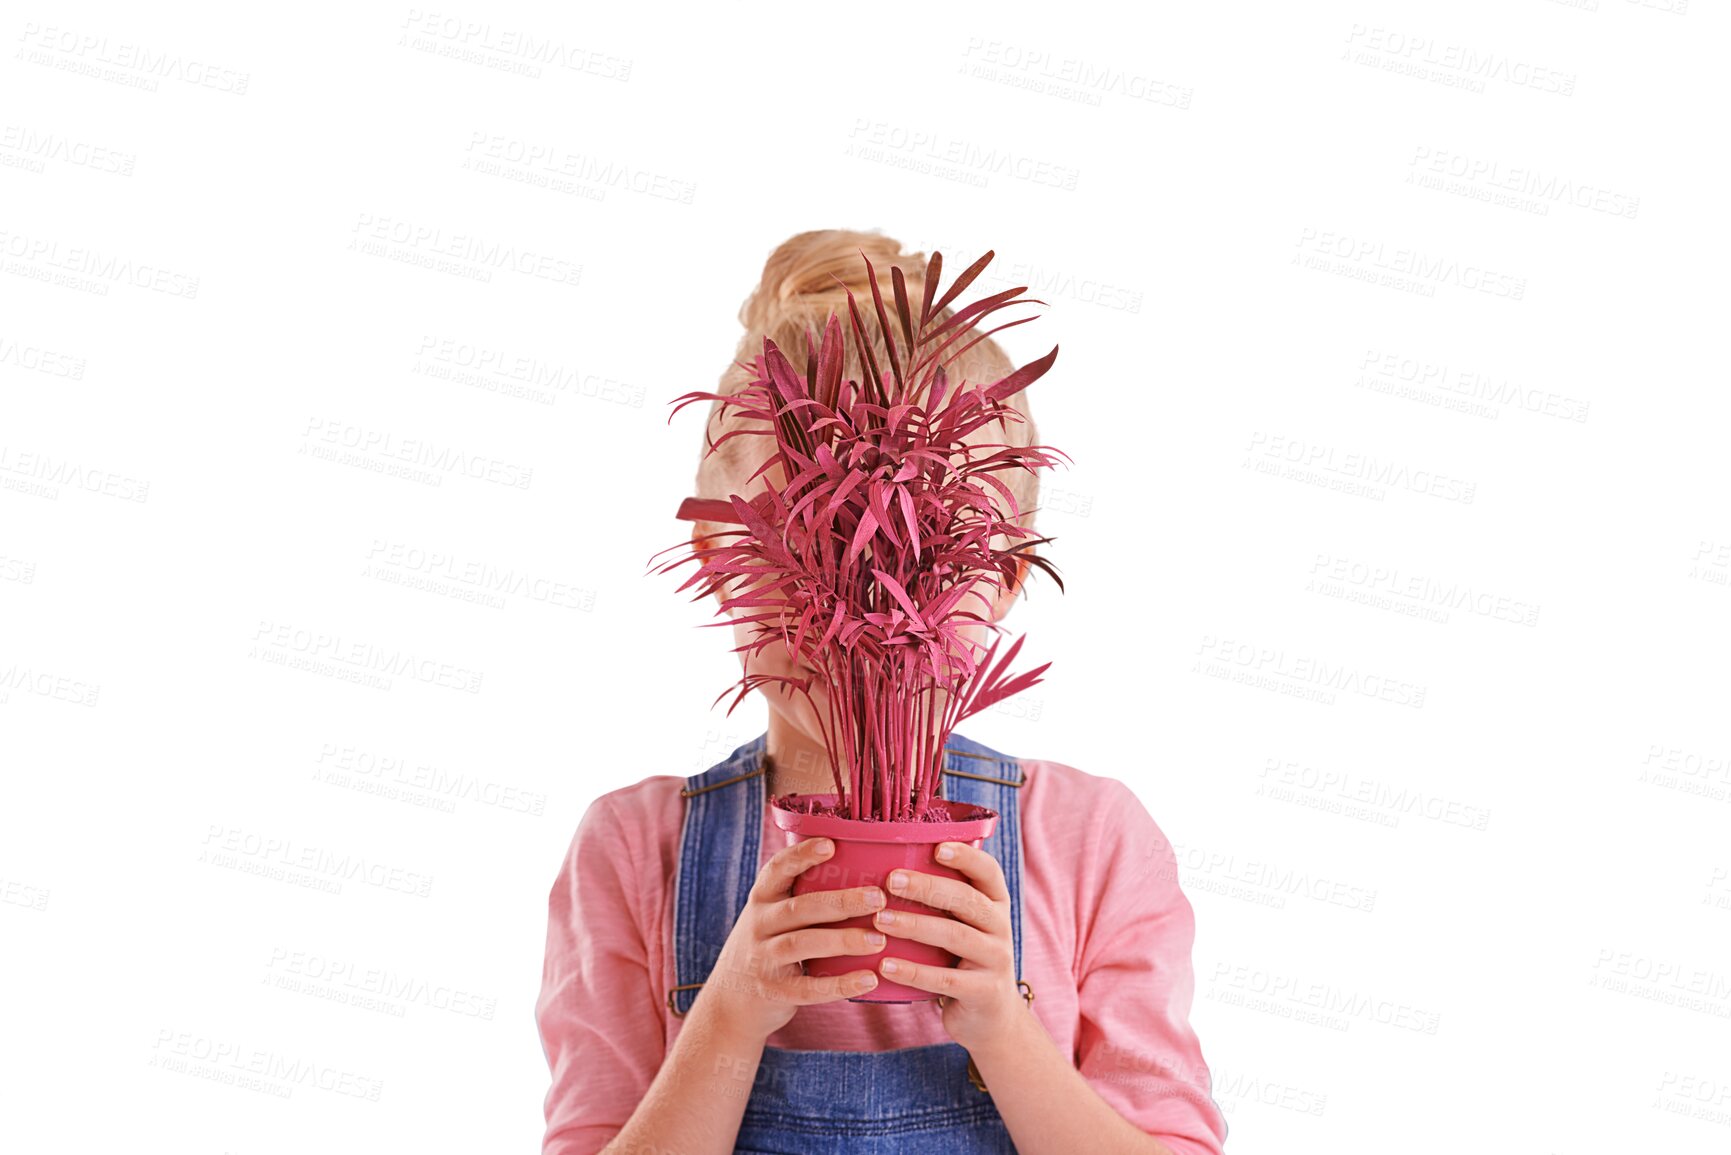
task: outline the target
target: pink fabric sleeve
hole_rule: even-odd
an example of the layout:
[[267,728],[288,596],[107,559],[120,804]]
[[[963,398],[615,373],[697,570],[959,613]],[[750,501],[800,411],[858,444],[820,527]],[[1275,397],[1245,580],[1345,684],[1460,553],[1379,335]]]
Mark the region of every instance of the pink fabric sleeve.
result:
[[1187,1022],[1195,990],[1191,956],[1194,933],[1194,913],[1177,880],[1176,857],[1168,841],[1133,791],[1119,780],[1104,779],[1098,816],[1101,832],[1085,876],[1093,882],[1094,909],[1082,911],[1078,975],[1079,1020],[1077,1066],[1094,1089],[1132,1123],[1159,1139],[1179,1155],[1222,1155],[1226,1124],[1210,1094],[1211,1080],[1196,1035]]
[[635,869],[628,832],[612,799],[605,794],[594,801],[583,816],[549,898],[549,919],[542,985],[535,1013],[552,1080],[543,1105],[547,1123],[542,1155],[592,1155],[621,1130],[648,1089],[664,1058],[665,1037],[653,997],[644,929],[639,920]]

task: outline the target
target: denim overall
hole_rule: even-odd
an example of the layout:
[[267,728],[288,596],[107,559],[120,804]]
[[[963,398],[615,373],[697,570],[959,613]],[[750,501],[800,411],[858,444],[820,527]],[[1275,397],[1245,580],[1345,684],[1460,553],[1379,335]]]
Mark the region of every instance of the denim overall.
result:
[[[765,1046],[738,1134],[735,1155],[967,1155],[1016,1151],[989,1093],[972,1082],[968,1050],[952,1041],[879,1052],[813,1051]],[[676,980],[667,1000],[673,1013],[684,1015],[711,971],[756,879],[766,798],[762,756],[767,735],[760,735],[708,770],[688,778],[678,874],[675,887],[673,940]],[[1021,975],[1021,843],[1018,799],[1023,777],[1018,762],[952,732],[946,751],[941,797],[990,807],[1000,817],[981,847],[1000,862],[1010,895],[1016,974]]]

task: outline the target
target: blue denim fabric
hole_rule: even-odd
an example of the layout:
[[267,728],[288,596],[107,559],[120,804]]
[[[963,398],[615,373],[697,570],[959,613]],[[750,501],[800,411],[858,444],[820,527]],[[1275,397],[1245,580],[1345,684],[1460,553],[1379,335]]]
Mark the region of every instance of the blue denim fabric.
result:
[[[990,1095],[974,1086],[968,1076],[969,1053],[954,1041],[880,1052],[810,1051],[765,1046],[734,1150],[745,1155],[966,1155],[1016,1151]],[[756,879],[766,795],[764,774],[743,778],[760,767],[767,735],[760,735],[708,770],[688,779],[686,803],[675,897],[673,954],[678,987],[707,979]],[[1022,771],[1017,761],[954,733],[946,749],[942,797],[988,806],[1001,816],[981,847],[1000,861],[1010,894],[1016,973],[1021,975],[1021,843],[1019,797]],[[681,1015],[689,1009],[699,990],[684,989],[673,991],[672,1005]]]

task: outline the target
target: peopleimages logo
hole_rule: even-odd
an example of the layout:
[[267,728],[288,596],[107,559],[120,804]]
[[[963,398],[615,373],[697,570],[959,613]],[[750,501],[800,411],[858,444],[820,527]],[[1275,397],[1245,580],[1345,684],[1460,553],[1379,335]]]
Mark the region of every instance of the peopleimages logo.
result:
[[1257,458],[1366,487],[1402,488],[1414,493],[1470,505],[1476,496],[1476,482],[1453,477],[1360,451],[1344,450],[1312,440],[1254,429],[1246,449],[1253,461]]
[[533,476],[532,468],[418,438],[402,438],[387,430],[371,429],[340,420],[310,417],[305,425],[302,453],[318,449],[320,444],[339,447],[365,457],[413,466],[434,472],[434,476],[455,474],[519,489],[529,489]]
[[1367,377],[1414,386],[1419,389],[1456,395],[1463,399],[1486,402],[1492,405],[1518,408],[1528,413],[1579,422],[1586,422],[1591,403],[1537,388],[1522,386],[1501,375],[1466,366],[1457,367],[1446,362],[1368,347],[1360,360],[1361,386]]
[[399,1017],[408,1003],[461,1016],[493,1021],[498,999],[380,967],[370,967],[348,960],[277,946],[272,950],[266,969],[272,972],[278,987],[366,1009],[380,1010]]
[[150,1066],[288,1097],[295,1088],[304,1086],[349,1097],[378,1102],[382,1094],[383,1081],[272,1050],[249,1046],[239,1042],[165,1028],[158,1031]]
[[1438,822],[1479,831],[1487,830],[1490,813],[1488,809],[1411,788],[1331,769],[1320,768],[1270,756],[1264,762],[1259,778],[1266,780],[1257,790],[1260,795],[1267,786],[1274,785],[1359,804],[1376,811],[1384,811],[1393,821],[1388,825],[1397,825],[1400,815],[1414,815]]
[[[28,489],[36,495],[58,500],[61,486],[127,501],[143,503],[149,499],[150,483],[124,474],[87,466],[75,461],[50,454],[0,445],[0,483],[6,487]],[[14,483],[13,478],[29,479],[21,483]]]
[[23,46],[20,54],[32,51],[60,54],[62,63],[55,65],[64,70],[112,79],[110,72],[133,72],[140,85],[154,91],[158,81],[169,80],[239,96],[246,94],[251,74],[125,40],[111,42],[109,37],[27,21],[17,39]]
[[1481,91],[1485,81],[1496,81],[1562,96],[1572,96],[1577,75],[1536,64],[1506,54],[1459,44],[1441,43],[1429,36],[1355,23],[1348,34],[1346,56],[1360,64],[1376,64],[1388,71],[1404,71],[1419,77],[1439,75],[1474,84]]
[[[1639,211],[1640,198],[1523,165],[1509,165],[1497,160],[1470,156],[1421,144],[1410,161],[1409,184],[1425,176],[1457,180],[1463,187],[1494,190],[1524,199],[1510,202],[1513,208],[1529,204],[1542,215],[1548,215],[1550,205],[1561,203],[1611,216],[1633,220]],[[1427,187],[1450,188],[1441,184],[1432,184]]]
[[1195,671],[1304,696],[1319,694],[1324,701],[1332,702],[1332,691],[1348,692],[1401,706],[1422,709],[1428,691],[1426,686],[1303,654],[1291,655],[1284,649],[1205,634],[1197,647]]
[[1419,285],[1447,285],[1514,301],[1524,299],[1526,279],[1453,258],[1433,256],[1412,248],[1387,246],[1383,241],[1304,226],[1295,247],[1323,258],[1333,258],[1371,277],[1381,274],[1410,279]]
[[0,670],[0,703],[5,702],[10,691],[19,691],[66,702],[74,705],[93,707],[98,704],[101,688],[73,677],[42,670],[18,663]]
[[269,871],[304,872],[305,877],[339,884],[352,880],[376,887],[422,897],[428,897],[434,880],[432,876],[347,853],[339,853],[313,845],[301,845],[290,839],[267,836],[220,824],[209,824],[204,841],[204,859],[220,866],[239,866],[239,860],[246,860]]
[[387,690],[391,684],[384,677],[405,676],[422,683],[473,694],[480,693],[485,671],[473,670],[409,651],[345,638],[338,634],[261,619],[256,627],[248,657],[319,673],[332,673],[347,680],[369,680]]
[[1263,1002],[1252,1009],[1269,1010],[1284,1017],[1299,1017],[1296,1012],[1310,1011],[1335,1021],[1322,1024],[1338,1030],[1350,1026],[1353,1021],[1363,1021],[1427,1035],[1436,1035],[1440,1028],[1440,1012],[1330,983],[1267,971],[1250,966],[1222,962],[1215,965],[1210,980],[1215,991],[1236,993],[1237,999],[1215,996],[1218,1001],[1235,1002],[1254,998]]

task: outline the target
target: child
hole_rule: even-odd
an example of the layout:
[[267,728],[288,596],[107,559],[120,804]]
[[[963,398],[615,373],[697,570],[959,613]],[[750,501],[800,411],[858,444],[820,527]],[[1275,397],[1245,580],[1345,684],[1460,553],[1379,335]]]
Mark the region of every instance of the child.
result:
[[[877,887],[792,897],[794,877],[826,857],[824,839],[787,846],[766,805],[772,795],[835,789],[813,705],[773,684],[766,731],[699,776],[655,775],[598,797],[582,819],[550,896],[547,954],[536,1016],[551,1072],[543,1155],[584,1155],[601,1150],[705,1155],[728,1152],[1126,1152],[1221,1155],[1226,1130],[1191,1026],[1193,917],[1167,840],[1129,787],[1052,760],[1009,757],[954,732],[947,747],[942,796],[991,806],[1001,818],[981,847],[947,843],[966,882],[913,870],[902,894],[953,915],[886,918]],[[746,331],[736,357],[749,363],[767,335],[803,369],[806,328],[819,335],[830,310],[848,318],[839,275],[869,309],[863,249],[890,299],[889,265],[901,266],[913,302],[922,300],[925,262],[882,234],[832,230],[797,234],[774,251],[740,316]],[[869,969],[831,980],[802,974],[801,959],[879,951],[876,933],[943,945],[962,960],[957,968],[901,968],[887,978],[941,995],[937,1002],[849,1002],[877,982]],[[734,437],[700,461],[696,495],[718,498],[745,488],[766,438]],[[951,379],[990,383],[1014,368],[994,342],[984,339],[946,365]],[[748,672],[807,674],[780,644],[741,657]],[[1035,507],[1036,476],[1019,469],[1003,475],[1024,511]],[[876,931],[829,924],[875,910]],[[1035,444],[1033,421],[1009,424],[1010,439]],[[729,394],[747,379],[736,363],[718,390]],[[989,609],[1000,619],[1016,596],[1010,588]],[[850,342],[846,377],[865,376]],[[709,437],[719,437],[723,415],[712,410]],[[735,624],[736,645],[752,640],[748,627]],[[695,538],[724,528],[698,522]],[[1019,393],[1008,404],[1029,413]]]

